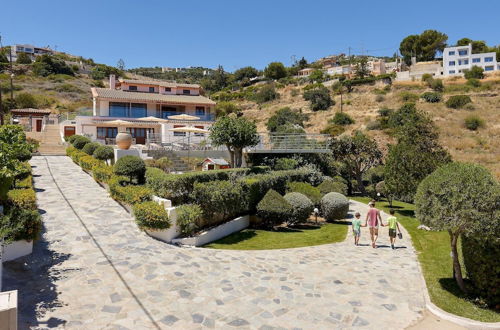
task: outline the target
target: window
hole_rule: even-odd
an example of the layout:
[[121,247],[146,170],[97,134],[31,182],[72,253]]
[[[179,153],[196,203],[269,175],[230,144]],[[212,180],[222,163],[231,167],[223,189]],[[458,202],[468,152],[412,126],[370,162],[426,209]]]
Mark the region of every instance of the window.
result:
[[183,92],[184,95],[189,95],[190,94],[190,90],[184,89]]
[[117,127],[97,127],[97,137],[98,139],[115,138],[118,133],[118,131]]
[[455,55],[455,51],[449,51],[448,55],[451,56]]
[[155,92],[155,88],[153,87],[149,87],[149,91],[150,93],[154,93]]
[[129,90],[132,91],[137,91],[137,86],[129,86]]
[[455,70],[451,70],[450,69],[449,74],[455,74]]
[[[194,136],[202,137],[206,134],[203,133],[195,133]],[[195,128],[204,129],[204,126],[194,126]]]
[[128,109],[128,103],[113,102],[109,102],[109,116],[112,117],[127,117]]
[[132,103],[131,106],[130,111],[130,115],[129,117],[135,118],[146,117],[147,115],[147,106],[146,104]]
[[201,116],[205,115],[205,108],[202,106],[197,106],[195,109],[195,111],[196,115],[200,115]]
[[480,63],[481,59],[482,58],[473,58],[472,61],[472,63]]
[[461,49],[463,50],[459,50],[458,52],[460,56],[463,56],[468,54],[468,50],[466,49]]
[[[174,130],[174,136],[186,136],[186,133],[184,132],[175,132]],[[174,125],[174,128],[185,127],[184,125]]]
[[464,60],[464,65],[468,65],[469,64],[469,60],[467,59]]
[[455,66],[455,61],[449,61],[449,66]]
[[494,66],[485,66],[485,71],[493,71],[494,70]]
[[493,57],[485,57],[484,60],[486,62],[493,62]]
[[467,65],[469,64],[469,60],[467,59],[463,59],[465,60],[459,60],[458,63],[460,65]]
[[165,92],[171,92],[171,88],[169,87],[165,87]]

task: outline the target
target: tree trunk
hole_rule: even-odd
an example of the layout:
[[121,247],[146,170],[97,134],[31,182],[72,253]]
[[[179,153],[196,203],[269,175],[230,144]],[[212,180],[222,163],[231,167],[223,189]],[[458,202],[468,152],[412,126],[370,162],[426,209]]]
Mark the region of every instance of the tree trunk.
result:
[[366,195],[366,190],[363,184],[362,175],[361,173],[356,173],[356,179],[358,184],[358,188],[362,195]]
[[227,147],[228,151],[230,154],[230,164],[233,169],[235,166],[235,157],[234,152],[228,145]]
[[459,235],[458,233],[453,233],[450,229],[449,231],[450,238],[451,244],[451,250],[452,254],[453,264],[454,277],[460,289],[464,292],[466,292],[466,288],[463,280],[461,266],[459,260],[457,248],[457,243]]
[[234,151],[234,156],[235,166],[236,168],[240,168],[242,165],[242,149],[240,148],[235,148]]

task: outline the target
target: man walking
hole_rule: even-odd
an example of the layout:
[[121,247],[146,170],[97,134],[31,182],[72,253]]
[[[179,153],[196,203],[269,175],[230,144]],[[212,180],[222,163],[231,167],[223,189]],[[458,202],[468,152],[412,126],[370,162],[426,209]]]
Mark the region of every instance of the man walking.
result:
[[378,238],[378,233],[379,225],[384,226],[382,222],[381,216],[379,210],[375,208],[375,202],[373,199],[369,204],[370,209],[369,210],[367,214],[365,222],[365,226],[367,225],[369,229],[373,248],[376,248],[376,242]]

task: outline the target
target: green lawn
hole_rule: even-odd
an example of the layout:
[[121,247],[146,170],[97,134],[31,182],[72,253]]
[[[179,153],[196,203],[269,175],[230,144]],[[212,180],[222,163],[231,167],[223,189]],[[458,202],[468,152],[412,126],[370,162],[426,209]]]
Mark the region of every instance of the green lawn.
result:
[[[415,248],[418,252],[418,256],[425,278],[431,300],[434,304],[446,311],[464,317],[485,322],[500,322],[500,314],[492,310],[480,308],[469,300],[461,293],[452,276],[452,260],[450,256],[450,240],[447,232],[437,232],[420,230],[416,228],[420,224],[414,216],[414,205],[400,202],[393,202],[399,220],[411,236]],[[377,207],[387,212],[389,211],[388,203],[384,202],[378,202]],[[352,197],[352,199],[365,203],[369,202],[372,198],[356,197]]]
[[347,222],[339,222],[325,224],[321,226],[309,226],[298,229],[288,230],[272,231],[248,229],[233,234],[205,246],[207,248],[241,250],[264,250],[294,248],[340,242],[346,238],[348,226]]

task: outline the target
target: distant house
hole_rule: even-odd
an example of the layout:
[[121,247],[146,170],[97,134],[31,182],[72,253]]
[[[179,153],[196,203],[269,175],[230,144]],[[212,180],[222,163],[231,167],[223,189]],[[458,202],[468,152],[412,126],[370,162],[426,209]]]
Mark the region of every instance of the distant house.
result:
[[310,75],[311,73],[315,71],[315,69],[311,68],[305,68],[301,70],[299,70],[298,75],[300,77],[306,77]]
[[327,74],[332,76],[337,75],[349,75],[353,73],[353,69],[352,66],[348,65],[345,65],[341,66],[336,66],[328,68],[326,71]]
[[434,77],[439,77],[443,75],[443,67],[441,61],[436,61],[416,62],[415,59],[412,59],[412,64],[409,68],[409,70],[405,71],[397,72],[396,80],[401,81],[420,80],[424,74],[429,74]]
[[50,110],[44,109],[24,108],[26,109],[13,109],[10,111],[11,113],[13,123],[21,125],[24,127],[25,131],[32,132],[41,132],[44,125],[47,121],[51,112]]
[[207,158],[202,162],[201,166],[203,171],[213,170],[222,169],[226,169],[231,168],[229,164],[226,160],[218,158]]
[[472,68],[474,66],[482,67],[486,73],[500,70],[500,66],[497,62],[495,52],[472,54],[472,45],[470,44],[466,46],[449,47],[444,49],[443,54],[443,69],[444,76],[462,75],[464,70]]
[[24,53],[29,55],[32,60],[34,60],[37,56],[45,54],[52,54],[55,52],[49,48],[43,47],[37,47],[33,45],[27,44],[16,44],[11,47],[12,61],[16,61],[19,53]]
[[368,68],[372,74],[376,76],[377,75],[385,74],[386,72],[386,70],[385,61],[381,60],[372,60],[367,62]]

